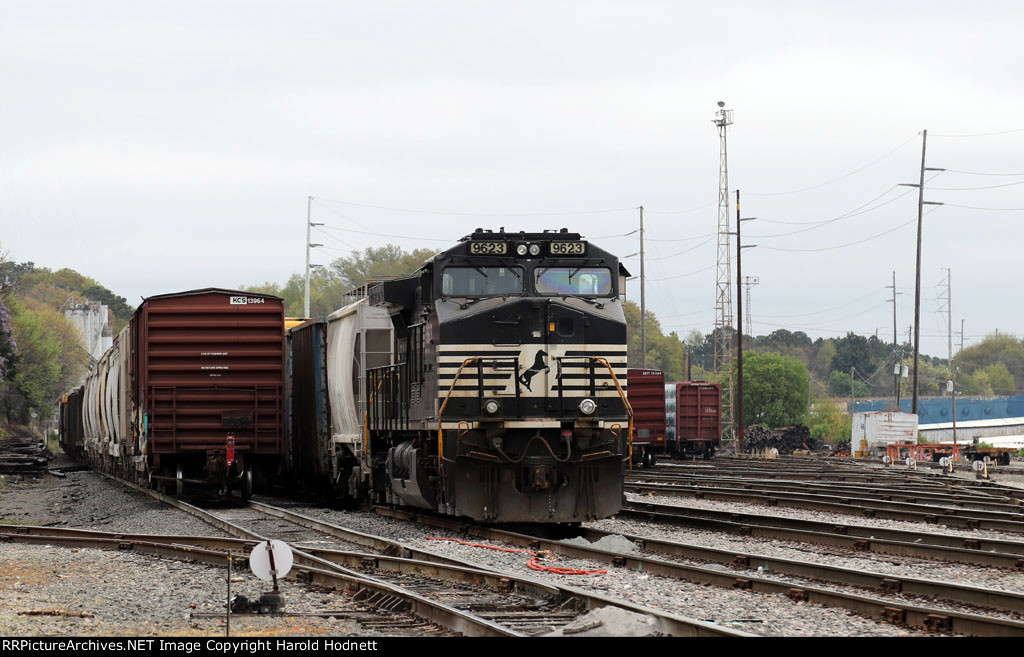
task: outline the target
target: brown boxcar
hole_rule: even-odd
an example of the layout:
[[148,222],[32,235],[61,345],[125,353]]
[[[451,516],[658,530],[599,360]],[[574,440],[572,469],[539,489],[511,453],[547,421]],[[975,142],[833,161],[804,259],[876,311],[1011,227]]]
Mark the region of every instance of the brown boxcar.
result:
[[665,377],[663,371],[650,369],[627,369],[627,397],[633,412],[633,461],[649,468],[654,464],[656,454],[663,453],[666,447],[666,422]]
[[685,381],[664,386],[667,400],[667,428],[669,451],[679,456],[702,456],[710,459],[721,442],[721,384],[700,381]]
[[284,450],[284,390],[285,364],[283,300],[270,295],[211,288],[145,298],[132,320],[132,383],[136,414],[133,419],[140,441],[138,453],[145,454],[152,479],[176,483],[179,494],[183,483],[200,483],[218,486],[222,491],[237,486],[246,497],[251,490],[253,469],[270,475],[277,469]]

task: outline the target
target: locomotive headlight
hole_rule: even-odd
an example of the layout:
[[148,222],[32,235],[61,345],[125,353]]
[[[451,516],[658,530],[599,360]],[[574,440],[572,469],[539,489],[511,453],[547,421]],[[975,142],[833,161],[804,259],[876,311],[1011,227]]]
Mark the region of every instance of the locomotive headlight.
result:
[[526,244],[519,244],[516,248],[516,253],[520,256],[527,256],[528,248]]
[[500,403],[497,401],[492,399],[485,402],[483,408],[486,414],[491,415],[496,415],[500,411],[501,407]]
[[590,415],[594,413],[597,407],[596,403],[593,399],[586,398],[581,401],[578,406],[580,412],[586,415]]
[[536,244],[531,244],[529,247],[529,253],[533,256],[539,255],[541,250],[540,245]]

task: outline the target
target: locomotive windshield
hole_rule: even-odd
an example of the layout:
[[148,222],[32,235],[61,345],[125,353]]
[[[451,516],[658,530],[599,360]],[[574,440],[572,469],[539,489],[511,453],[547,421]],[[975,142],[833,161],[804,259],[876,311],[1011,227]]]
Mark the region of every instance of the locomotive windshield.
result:
[[563,267],[551,267],[536,270],[536,293],[550,295],[610,296],[612,292],[612,275],[610,270],[605,268]]
[[468,297],[510,295],[520,294],[524,291],[523,276],[523,270],[518,267],[448,267],[444,269],[442,280],[442,292],[443,296]]

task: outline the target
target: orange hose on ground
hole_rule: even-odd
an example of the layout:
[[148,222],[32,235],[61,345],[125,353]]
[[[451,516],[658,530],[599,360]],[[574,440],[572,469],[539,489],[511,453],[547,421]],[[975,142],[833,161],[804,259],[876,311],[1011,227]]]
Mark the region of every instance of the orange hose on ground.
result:
[[464,546],[486,549],[503,552],[518,553],[525,553],[532,557],[527,563],[527,567],[533,570],[553,573],[563,575],[578,575],[605,574],[607,570],[586,570],[567,568],[562,568],[544,565],[538,562],[539,554],[528,550],[496,547],[484,544],[472,543],[455,538],[428,537],[427,540],[454,542]]

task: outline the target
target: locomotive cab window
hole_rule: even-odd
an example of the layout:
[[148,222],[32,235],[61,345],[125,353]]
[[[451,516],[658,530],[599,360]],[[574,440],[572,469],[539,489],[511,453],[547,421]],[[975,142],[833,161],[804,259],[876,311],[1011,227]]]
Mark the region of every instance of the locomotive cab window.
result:
[[537,269],[535,276],[536,289],[539,294],[550,295],[606,296],[612,295],[612,275],[610,269],[587,267],[551,267]]
[[492,296],[521,294],[524,290],[523,279],[523,272],[521,268],[493,267],[448,267],[443,270],[442,281],[442,295],[450,297],[469,297]]

